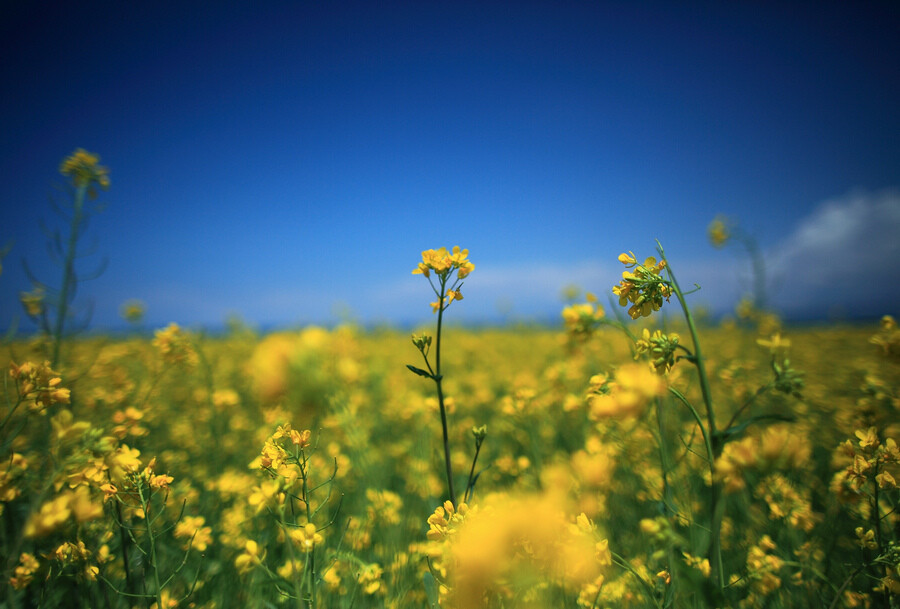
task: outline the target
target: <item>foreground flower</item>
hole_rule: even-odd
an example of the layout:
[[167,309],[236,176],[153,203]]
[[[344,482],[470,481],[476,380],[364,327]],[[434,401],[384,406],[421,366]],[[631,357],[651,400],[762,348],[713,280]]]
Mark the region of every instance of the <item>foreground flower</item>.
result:
[[662,307],[663,299],[668,300],[672,293],[672,289],[669,283],[661,277],[661,272],[666,266],[665,260],[657,261],[655,257],[648,257],[643,264],[638,264],[633,253],[623,253],[617,259],[633,271],[624,271],[622,275],[623,279],[619,284],[613,287],[613,293],[619,297],[619,305],[624,306],[631,303],[628,313],[632,319],[649,316]]

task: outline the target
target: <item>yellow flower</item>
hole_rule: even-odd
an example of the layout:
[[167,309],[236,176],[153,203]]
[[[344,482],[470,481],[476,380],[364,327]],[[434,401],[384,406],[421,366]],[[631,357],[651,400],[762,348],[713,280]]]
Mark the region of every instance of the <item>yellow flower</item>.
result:
[[596,297],[589,292],[586,296],[587,303],[573,304],[563,309],[562,315],[566,328],[567,334],[572,338],[579,341],[584,341],[590,336],[605,316],[604,310],[602,306],[596,303]]
[[62,380],[55,371],[50,368],[50,361],[38,366],[26,361],[20,367],[11,361],[10,368],[10,376],[17,381],[19,397],[29,403],[28,408],[35,411],[41,410],[51,405],[59,403],[68,404],[70,400],[70,390],[60,387]]
[[41,286],[36,286],[34,290],[30,292],[20,292],[20,300],[26,311],[26,314],[30,317],[39,317],[44,312],[45,306],[45,289]]
[[776,353],[779,349],[788,349],[791,345],[790,339],[783,338],[779,332],[776,332],[768,339],[759,338],[756,342],[760,346],[769,348],[772,353]]
[[648,329],[644,328],[642,332],[642,337],[636,341],[635,348],[636,349],[635,360],[642,354],[647,353],[650,355],[650,361],[656,371],[661,374],[667,373],[674,366],[675,360],[675,352],[678,347],[680,339],[679,335],[675,333],[671,333],[667,335],[658,330],[651,335]]
[[205,526],[205,518],[202,516],[185,516],[175,525],[174,536],[179,539],[183,539],[187,540],[183,546],[185,550],[191,547],[201,552],[206,551],[210,543],[212,543],[211,527]]
[[291,539],[298,545],[303,552],[309,552],[313,550],[316,545],[320,545],[324,541],[324,537],[318,532],[314,524],[308,523],[302,527],[291,530],[290,535]]
[[138,323],[143,319],[146,309],[144,302],[134,299],[125,302],[120,309],[121,316],[127,321],[131,323]]
[[170,483],[174,481],[173,476],[152,474],[149,478],[149,484],[151,488],[160,489],[167,489]]
[[633,253],[621,254],[618,259],[633,271],[624,271],[622,275],[623,279],[619,284],[613,287],[613,293],[618,296],[620,306],[625,306],[631,303],[628,313],[632,319],[651,316],[652,312],[660,309],[664,298],[667,302],[672,293],[672,289],[669,283],[661,277],[661,272],[666,266],[665,260],[657,261],[655,257],[648,257],[643,264],[638,264]]
[[156,330],[153,345],[158,349],[164,361],[171,364],[182,363],[192,366],[198,362],[198,357],[188,336],[177,323],[171,323],[166,329]]
[[95,186],[99,186],[104,190],[108,188],[110,184],[108,168],[99,165],[99,156],[79,148],[63,160],[60,167],[60,173],[71,178],[73,183],[77,187],[84,187],[88,189],[88,193],[91,198],[96,197]]
[[872,426],[865,430],[856,430],[855,435],[859,440],[859,446],[864,449],[877,447],[879,443],[876,427]]
[[10,584],[14,589],[19,590],[24,589],[33,580],[35,572],[39,569],[40,565],[39,561],[31,554],[23,552],[20,556],[19,563],[16,567],[13,576],[9,579]]
[[357,581],[362,585],[364,593],[368,595],[375,594],[381,587],[381,581],[382,569],[377,563],[364,565],[362,569],[357,576]]
[[244,574],[251,570],[256,566],[261,564],[266,552],[260,553],[260,549],[256,541],[252,540],[247,540],[244,545],[244,552],[235,559],[235,565],[239,573]]
[[422,261],[411,273],[416,274],[422,274],[426,277],[430,277],[430,272],[434,271],[438,276],[444,276],[456,268],[458,279],[464,279],[476,268],[468,259],[468,250],[461,250],[459,246],[453,246],[452,254],[442,247],[437,250],[431,249],[422,252]]
[[301,431],[295,430],[291,430],[290,435],[291,442],[298,447],[303,448],[310,446],[311,440],[311,430],[305,430]]
[[666,383],[647,365],[634,363],[621,365],[616,371],[614,382],[607,385],[602,385],[601,390],[607,393],[593,393],[588,396],[589,411],[592,417],[596,419],[607,417],[621,418],[638,417],[643,414],[646,407],[652,399],[666,392]]
[[717,248],[721,248],[728,241],[731,236],[727,217],[719,215],[715,218],[708,227],[708,236],[713,246]]
[[119,492],[116,486],[110,483],[107,483],[100,486],[100,490],[104,492],[104,502],[115,496]]

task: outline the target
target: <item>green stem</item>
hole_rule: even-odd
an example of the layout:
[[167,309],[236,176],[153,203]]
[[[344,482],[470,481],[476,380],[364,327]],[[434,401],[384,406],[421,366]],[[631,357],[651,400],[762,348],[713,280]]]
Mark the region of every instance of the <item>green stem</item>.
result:
[[444,308],[444,303],[447,276],[440,276],[440,292],[438,300],[439,305],[436,337],[435,369],[435,380],[437,388],[439,406],[441,417],[443,436],[443,442],[449,498],[453,507],[457,505],[454,491],[452,469],[449,445],[449,439],[447,417],[442,387],[441,364],[441,345],[442,323]]
[[155,588],[155,596],[158,607],[163,607],[162,596],[162,588],[160,580],[155,544],[155,538],[153,533],[152,520],[150,512],[150,500],[153,492],[145,498],[143,483],[138,483],[138,490],[145,521],[150,553],[150,561],[152,566]]
[[298,609],[303,609],[302,601],[301,578],[296,572],[297,564],[295,550],[293,546],[294,542],[290,535],[290,530],[285,524],[285,505],[282,503],[279,510],[281,522],[280,523],[286,538],[285,542],[288,550],[289,560],[291,561],[292,583],[294,590],[294,594],[297,604]]
[[476,441],[476,451],[472,463],[464,496],[464,502],[467,502],[469,497],[470,493],[474,486],[474,473],[481,446],[483,442]]
[[[124,526],[124,523],[122,515],[121,506],[118,500],[114,501],[117,523],[119,523],[119,530],[123,564],[125,575],[125,591],[130,594],[135,592],[130,569],[128,541]],[[112,484],[112,479],[108,474],[108,481]]]
[[[305,508],[307,523],[311,523],[313,515],[310,503],[310,493],[308,485],[308,460],[305,453],[301,448],[301,453],[303,464],[301,469],[302,477],[302,494]],[[317,607],[317,594],[316,577],[315,554],[315,542],[309,553],[309,564],[310,576],[308,584],[309,589],[310,607],[313,608]]]
[[52,338],[53,343],[52,350],[51,367],[55,369],[59,363],[61,342],[68,305],[70,287],[74,280],[74,264],[79,227],[83,218],[83,204],[88,185],[84,184],[76,188],[73,206],[74,210],[70,230],[68,246],[64,263],[64,270],[57,310],[57,317],[55,321]]
[[702,397],[707,411],[707,434],[705,434],[712,457],[709,464],[711,477],[709,502],[710,512],[710,542],[708,558],[710,562],[712,579],[717,582],[720,595],[725,587],[725,578],[722,559],[721,544],[721,522],[724,515],[722,484],[715,479],[715,459],[721,454],[722,446],[719,439],[719,433],[716,423],[707,373],[695,322],[671,266],[665,256],[662,246],[657,242],[659,255],[666,263],[667,272],[684,315],[693,341],[694,364],[698,371]]

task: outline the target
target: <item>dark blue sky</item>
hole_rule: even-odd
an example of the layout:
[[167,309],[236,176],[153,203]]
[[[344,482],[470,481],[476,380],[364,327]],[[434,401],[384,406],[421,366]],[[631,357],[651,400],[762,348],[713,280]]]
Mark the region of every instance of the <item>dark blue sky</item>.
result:
[[[775,304],[789,316],[897,314],[900,213],[900,7],[897,3],[455,2],[254,2],[234,3],[130,2],[71,4],[6,3],[0,29],[2,61],[0,198],[4,211],[0,242],[15,241],[0,277],[0,322],[22,317],[17,293],[30,287],[19,262],[23,257],[50,286],[60,275],[47,256],[39,221],[62,227],[48,203],[60,160],[78,146],[98,153],[112,174],[106,209],[92,220],[84,244],[96,241],[98,254],[80,261],[87,270],[105,254],[110,264],[102,277],[84,285],[77,301],[94,303],[94,327],[116,326],[121,302],[136,297],[148,303],[148,323],[218,324],[232,311],[263,325],[335,321],[336,311],[349,309],[362,321],[429,320],[431,294],[423,278],[410,275],[422,249],[460,244],[478,267],[467,282],[466,298],[451,314],[461,319],[556,316],[561,286],[571,282],[605,295],[620,272],[615,258],[623,249],[649,256],[659,237],[683,281],[704,286],[694,298],[719,310],[730,308],[748,286],[746,265],[736,250],[714,251],[705,240],[706,225],[718,213],[730,214],[758,238],[769,260]],[[860,300],[856,277],[880,265],[887,278]]]

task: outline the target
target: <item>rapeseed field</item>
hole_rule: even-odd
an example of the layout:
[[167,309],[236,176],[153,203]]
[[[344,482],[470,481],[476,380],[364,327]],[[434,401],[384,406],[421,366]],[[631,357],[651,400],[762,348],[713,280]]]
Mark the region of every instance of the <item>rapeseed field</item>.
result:
[[[29,339],[8,338],[2,345],[7,365],[0,419],[0,552],[4,562],[0,607],[391,608],[898,607],[900,595],[900,448],[900,331],[890,315],[868,326],[789,327],[751,302],[742,303],[736,321],[711,326],[695,319],[673,261],[658,242],[649,258],[623,252],[620,284],[595,287],[613,295],[609,306],[590,293],[562,308],[559,327],[462,328],[447,322],[464,302],[464,281],[478,270],[465,248],[428,249],[410,259],[411,271],[422,276],[422,306],[433,310],[434,324],[414,331],[310,327],[261,335],[237,323],[217,336],[170,325],[148,334],[72,337],[62,332],[66,293],[52,302],[41,290],[23,294],[23,306],[41,330]],[[89,202],[110,181],[96,156],[79,150],[61,166],[73,186],[75,206]],[[715,220],[709,236],[718,246],[733,238],[723,220]],[[140,320],[143,304],[129,301],[121,311],[126,319]]]

